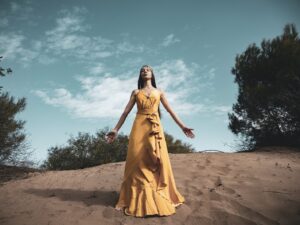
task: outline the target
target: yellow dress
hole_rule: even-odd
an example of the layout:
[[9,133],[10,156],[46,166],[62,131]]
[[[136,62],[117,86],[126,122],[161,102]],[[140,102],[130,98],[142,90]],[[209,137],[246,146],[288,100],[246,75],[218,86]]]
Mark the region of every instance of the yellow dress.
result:
[[160,92],[157,90],[152,90],[149,97],[141,89],[136,95],[137,113],[130,132],[128,148],[126,159],[124,175],[118,201],[114,208],[119,210],[124,209],[124,214],[139,217],[143,217],[147,215],[153,215],[166,216],[176,213],[175,208],[185,201],[184,197],[177,190],[169,158],[167,147],[163,130],[158,112],[158,108],[160,101]]

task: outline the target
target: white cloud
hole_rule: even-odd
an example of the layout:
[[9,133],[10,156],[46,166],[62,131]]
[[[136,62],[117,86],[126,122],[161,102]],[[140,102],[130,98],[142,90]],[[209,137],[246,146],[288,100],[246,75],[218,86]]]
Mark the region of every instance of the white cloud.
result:
[[180,42],[180,41],[179,39],[174,37],[174,34],[169,34],[169,35],[165,37],[161,45],[166,47],[176,43],[176,42]]
[[208,110],[215,113],[218,115],[227,115],[228,112],[231,112],[232,107],[230,106],[223,106],[225,105],[221,106],[215,106],[217,105],[213,106]]
[[138,56],[139,57],[129,57],[124,59],[120,65],[121,67],[132,68],[138,68],[142,65],[144,61],[143,58]]
[[98,63],[97,65],[93,66],[90,68],[89,69],[90,74],[95,75],[97,75],[102,74],[105,70],[104,64],[102,63]]
[[9,34],[7,35],[0,35],[0,39],[2,55],[5,57],[3,58],[9,58],[13,59],[19,54],[23,52],[22,41],[23,41],[25,37],[23,35]]
[[131,43],[127,41],[124,41],[122,42],[118,44],[117,43],[116,49],[116,53],[117,55],[130,52],[137,53],[141,53],[145,51],[145,47],[144,46],[140,44],[141,45],[136,45]]
[[23,43],[25,39],[25,36],[18,34],[9,33],[7,34],[0,34],[0,41],[1,45],[0,48],[1,54],[4,58],[13,60],[18,59],[24,66],[28,66],[29,62],[30,62],[38,56],[38,52],[28,49],[24,47]]
[[[31,37],[29,38],[19,32],[7,34],[6,33],[0,34],[2,39],[0,50],[6,54],[10,58],[25,62],[27,65],[34,60],[39,63],[46,64],[54,63],[58,58],[66,58],[78,60],[85,63],[89,63],[95,61],[102,60],[109,57],[118,57],[124,54],[132,53],[139,54],[153,51],[154,50],[149,48],[143,43],[133,42],[129,35],[123,35],[123,40],[117,41],[100,36],[91,35],[87,32],[91,29],[90,25],[85,22],[86,9],[82,7],[74,7],[67,10],[61,10],[58,14],[58,18],[56,18],[54,27],[46,30],[41,38],[35,40]],[[22,6],[12,1],[11,7],[15,12],[19,11]],[[4,26],[9,23],[6,19],[0,23]],[[29,12],[31,8],[26,6]]]
[[127,53],[141,53],[145,51],[146,47],[142,44],[132,43],[128,40],[124,40],[118,43],[113,40],[109,39],[99,36],[92,36],[88,35],[86,31],[90,30],[90,26],[84,23],[84,15],[87,11],[83,8],[76,7],[71,10],[63,10],[60,17],[56,19],[56,26],[52,29],[45,32],[46,38],[45,46],[48,52],[52,52],[60,56],[75,57],[86,61],[89,60],[95,60],[109,57],[114,56],[118,56]]
[[195,70],[194,64],[189,67],[188,66],[183,60],[169,60],[162,63],[162,64],[155,67],[156,68],[154,72],[155,73],[157,72],[158,75],[160,80],[160,86],[165,89],[169,89],[178,87],[178,85],[183,84],[184,84],[186,80],[192,76],[194,76]]
[[56,19],[56,26],[52,29],[45,32],[46,38],[44,45],[47,48],[46,51],[61,56],[66,57],[73,57],[86,60],[102,58],[108,57],[113,54],[110,49],[112,45],[113,41],[108,39],[103,38],[99,36],[91,37],[84,33],[91,27],[83,23],[84,19],[82,14],[83,14],[87,11],[83,8],[74,7],[71,11],[64,10],[60,12],[61,16]]
[[33,91],[36,95],[42,98],[45,103],[51,105],[66,109],[74,116],[82,118],[99,118],[116,117],[120,116],[125,106],[129,99],[131,92],[134,88],[136,80],[135,78],[127,79],[120,79],[116,77],[98,78],[100,77],[82,77],[78,79],[81,85],[82,90],[79,94],[73,95],[69,90],[62,88],[55,89],[53,93],[49,94],[48,92],[41,90]]
[[[15,59],[27,66],[34,60],[37,62],[44,64],[50,64],[55,62],[60,57],[67,57],[89,63],[97,60],[129,53],[142,53],[146,51],[150,51],[145,45],[131,42],[130,40],[125,40],[129,36],[124,36],[125,39],[119,42],[99,36],[92,36],[87,34],[87,32],[91,27],[84,22],[84,16],[87,12],[86,8],[74,7],[69,10],[61,10],[57,19],[55,25],[52,29],[47,30],[41,38],[35,40],[17,32],[8,34],[4,33],[0,34],[0,39],[1,43],[0,50],[5,58]],[[11,4],[11,9],[15,12],[20,10],[21,5],[13,2]],[[0,26],[7,26],[9,20],[2,20]],[[95,70],[90,74],[95,74],[100,73]],[[31,41],[29,43],[25,42],[29,40]],[[29,11],[31,7],[27,7]]]
[[[131,71],[122,74],[111,74],[106,72],[104,64],[100,64],[90,70],[91,74],[105,73],[105,76],[80,76],[76,78],[80,83],[81,90],[73,94],[67,88],[56,88],[52,93],[44,90],[37,90],[33,92],[42,99],[47,104],[66,109],[74,116],[84,118],[96,118],[119,117],[123,111],[129,99],[132,90],[137,87],[138,76],[131,76],[137,72]],[[223,115],[231,108],[226,106],[219,106],[203,101],[203,103],[196,102],[190,97],[196,94],[198,90],[193,83],[196,77],[200,76],[197,72],[199,68],[198,64],[192,63],[188,65],[182,60],[171,60],[163,62],[159,65],[153,66],[156,79],[157,86],[163,89],[166,95],[168,101],[171,107],[177,114],[188,115],[199,113],[215,113],[215,115]],[[165,108],[161,107],[162,111]],[[204,85],[202,88],[205,89]]]
[[55,62],[56,60],[55,58],[51,57],[46,54],[42,52],[43,44],[41,41],[32,41],[31,44],[32,48],[26,48],[25,45],[26,38],[24,35],[20,34],[10,33],[6,33],[8,34],[0,34],[0,43],[1,43],[0,47],[1,55],[6,59],[14,60],[14,61],[18,60],[24,67],[28,67],[34,59],[35,60],[42,64],[50,64]]
[[162,63],[161,65],[155,66],[154,74],[158,74],[156,77],[158,84],[166,93],[166,95],[171,106],[173,106],[175,112],[186,115],[200,113],[214,113],[217,115],[221,115],[227,112],[229,106],[221,106],[215,105],[212,101],[203,100],[197,96],[202,92],[207,92],[212,86],[212,81],[211,81],[214,77],[215,68],[210,68],[206,65],[204,66],[200,66],[196,63],[186,64],[183,60],[179,59],[180,60],[169,60]]

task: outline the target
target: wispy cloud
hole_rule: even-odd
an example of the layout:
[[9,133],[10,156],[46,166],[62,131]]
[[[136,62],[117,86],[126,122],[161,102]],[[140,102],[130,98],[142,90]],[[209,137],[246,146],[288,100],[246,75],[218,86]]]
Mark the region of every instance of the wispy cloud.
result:
[[76,7],[70,10],[64,10],[60,12],[60,16],[56,20],[56,27],[45,32],[46,38],[45,46],[48,52],[53,52],[57,55],[77,58],[85,61],[92,60],[96,60],[111,57],[118,57],[121,55],[129,53],[143,53],[147,51],[151,51],[144,43],[132,42],[129,34],[123,35],[123,40],[119,41],[114,40],[100,36],[92,36],[87,33],[91,27],[91,26],[85,23],[85,16],[87,12],[86,8]]
[[38,62],[42,64],[50,64],[55,62],[56,60],[55,58],[48,55],[43,52],[42,42],[40,41],[32,41],[29,45],[29,47],[24,47],[26,46],[25,42],[28,41],[24,35],[15,33],[7,32],[9,33],[4,33],[0,34],[0,43],[1,43],[0,47],[1,55],[6,59],[12,60],[16,61],[20,63],[25,67],[26,67],[30,66],[33,61]]
[[24,66],[27,66],[29,62],[30,62],[38,56],[38,52],[29,49],[24,47],[23,43],[25,39],[25,36],[20,34],[9,33],[7,34],[0,34],[0,41],[1,45],[0,48],[1,54],[4,58],[13,60],[17,58]]
[[107,77],[103,78],[97,77],[81,77],[77,79],[80,83],[81,87],[80,95],[79,93],[72,94],[68,89],[62,88],[54,89],[54,93],[49,93],[42,90],[36,90],[34,93],[41,98],[47,104],[66,109],[71,114],[77,117],[84,118],[104,118],[120,116],[125,106],[129,99],[131,92],[134,87],[136,82],[136,78],[126,79],[121,79],[117,77]]
[[[9,4],[9,9],[6,9],[6,11],[10,11],[8,15],[9,20],[11,19],[25,21],[30,25],[34,25],[35,23],[31,21],[31,19],[33,15],[33,13],[32,13],[34,10],[32,6],[32,2],[28,0],[26,1],[11,1]],[[1,13],[7,14],[7,12],[3,12]]]
[[60,13],[59,18],[56,19],[56,26],[52,29],[45,32],[46,40],[43,44],[45,47],[47,52],[63,57],[73,57],[86,60],[104,58],[113,55],[112,46],[114,40],[107,39],[100,36],[90,36],[86,34],[86,31],[90,29],[89,25],[84,24],[84,16],[87,12],[85,8],[74,7],[72,10],[62,10]]
[[146,47],[144,45],[140,44],[139,45],[131,43],[127,41],[123,41],[123,42],[117,44],[116,48],[116,52],[114,52],[118,55],[125,53],[131,53],[129,52],[137,53],[141,53],[145,51],[146,49]]
[[[29,38],[25,35],[19,32],[8,34],[4,33],[0,34],[3,40],[5,40],[5,45],[1,45],[1,51],[8,55],[6,57],[20,59],[15,55],[22,55],[22,61],[36,60],[38,62],[45,64],[49,64],[55,62],[57,58],[68,58],[71,60],[78,60],[85,63],[95,62],[96,61],[111,57],[117,57],[130,53],[134,53],[139,54],[153,51],[142,42],[135,41],[134,44],[129,34],[123,36],[123,40],[116,41],[99,35],[90,35],[91,26],[84,20],[88,12],[84,7],[74,7],[67,10],[65,9],[58,12],[58,16],[55,20],[55,26],[45,31],[43,36],[38,39]],[[10,7],[14,11],[19,11],[21,6],[18,3],[12,2]],[[5,26],[9,23],[4,19],[0,24],[0,25]],[[27,56],[25,59],[25,53]]]
[[144,62],[143,58],[140,56],[135,56],[137,57],[133,56],[135,57],[129,57],[124,59],[122,63],[120,65],[121,67],[130,68],[139,68],[139,66],[141,66]]
[[[128,76],[128,72],[125,74],[114,74],[106,73],[104,65],[100,64],[99,69],[96,67],[90,71],[90,75],[84,76],[79,76],[76,78],[80,84],[81,90],[75,94],[66,88],[56,88],[53,93],[45,90],[34,90],[34,94],[38,96],[47,104],[66,109],[72,115],[82,118],[96,118],[119,117],[124,109],[129,99],[132,90],[136,88],[138,77]],[[188,65],[182,60],[170,60],[153,67],[155,68],[155,74],[158,87],[162,88],[165,92],[169,103],[176,113],[183,115],[189,115],[197,113],[214,113],[217,115],[221,115],[228,111],[230,107],[220,105],[220,106],[205,102],[201,103],[192,101],[192,97],[198,89],[192,84],[195,77],[202,76],[197,73],[199,66],[194,63]],[[103,76],[92,76],[93,73]],[[129,72],[134,75],[134,70]],[[204,85],[202,88],[205,89]]]
[[161,45],[166,47],[176,43],[181,41],[177,38],[175,38],[174,34],[169,34],[169,35],[165,37]]
[[164,62],[160,65],[156,66],[156,72],[158,75],[157,79],[160,87],[161,87],[165,90],[167,98],[169,99],[170,105],[174,107],[175,111],[179,114],[186,115],[201,113],[213,113],[216,115],[222,115],[227,112],[231,108],[229,106],[217,105],[211,100],[206,99],[204,102],[199,94],[213,90],[213,85],[212,81],[214,77],[216,69],[208,67],[207,65],[201,66],[195,63],[187,64],[181,59],[178,60],[169,60]]
[[89,68],[89,73],[92,75],[98,75],[102,74],[105,70],[105,67],[103,63],[97,63],[96,65]]

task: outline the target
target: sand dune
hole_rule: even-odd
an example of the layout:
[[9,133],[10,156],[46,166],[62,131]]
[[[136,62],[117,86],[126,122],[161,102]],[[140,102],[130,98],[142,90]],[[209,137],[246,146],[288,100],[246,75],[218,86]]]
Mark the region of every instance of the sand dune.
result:
[[13,225],[69,225],[84,224],[88,225],[101,224],[109,225],[134,224],[178,224],[193,225],[226,224],[230,225],[257,224],[281,224],[285,225],[300,224],[300,152],[288,151],[282,148],[265,148],[258,152],[240,153],[204,153],[182,154],[169,154],[177,186],[180,192],[186,199],[185,203],[177,208],[176,214],[165,217],[157,217],[137,218],[124,215],[123,212],[114,209],[114,204],[116,203],[124,169],[125,162],[113,163],[80,170],[36,172],[32,172],[29,177],[25,179],[11,180],[2,184],[0,188],[0,224]]

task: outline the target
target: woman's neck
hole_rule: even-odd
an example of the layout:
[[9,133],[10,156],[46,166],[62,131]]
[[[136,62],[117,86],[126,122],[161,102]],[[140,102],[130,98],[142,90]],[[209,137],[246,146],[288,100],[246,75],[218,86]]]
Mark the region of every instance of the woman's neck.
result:
[[153,89],[154,88],[151,83],[151,82],[150,78],[148,81],[147,79],[144,83],[144,88],[151,89]]

